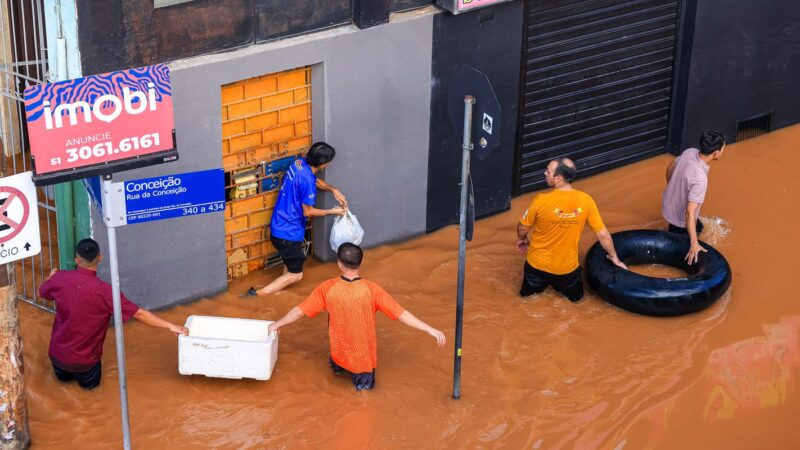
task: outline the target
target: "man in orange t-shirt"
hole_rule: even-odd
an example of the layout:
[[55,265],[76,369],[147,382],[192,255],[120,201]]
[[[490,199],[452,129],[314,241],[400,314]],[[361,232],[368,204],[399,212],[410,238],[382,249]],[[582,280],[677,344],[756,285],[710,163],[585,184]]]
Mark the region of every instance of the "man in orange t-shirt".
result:
[[[524,297],[544,291],[549,284],[574,303],[583,297],[583,288],[578,253],[578,244],[584,227],[587,222],[596,234],[601,245],[606,251],[611,262],[620,267],[628,269],[618,258],[611,237],[602,220],[595,202],[588,194],[572,188],[571,184],[578,173],[571,159],[563,158],[549,163],[544,173],[547,183],[553,190],[536,196],[522,217],[517,229],[518,236],[517,246],[520,253],[527,253],[520,295]],[[532,229],[532,239],[527,238]]]
[[359,275],[359,270],[363,257],[363,250],[353,243],[343,243],[337,251],[338,264],[343,276],[325,281],[316,288],[309,297],[268,328],[270,332],[292,323],[304,316],[312,317],[323,311],[327,311],[329,315],[328,323],[330,346],[330,356],[329,363],[336,374],[348,371],[357,390],[372,389],[375,383],[375,369],[377,365],[377,351],[375,325],[376,312],[381,311],[393,320],[398,320],[407,325],[425,332],[434,337],[439,346],[443,346],[447,340],[442,332],[421,321],[408,311],[403,309],[385,290],[375,283],[362,279]]

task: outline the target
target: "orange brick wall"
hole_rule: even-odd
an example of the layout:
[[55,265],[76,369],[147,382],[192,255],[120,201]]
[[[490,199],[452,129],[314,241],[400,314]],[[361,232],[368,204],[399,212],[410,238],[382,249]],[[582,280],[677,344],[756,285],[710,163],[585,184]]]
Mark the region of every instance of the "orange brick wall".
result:
[[[252,78],[223,86],[221,90],[222,148],[223,169],[229,174],[235,170],[259,167],[261,163],[276,160],[292,155],[306,152],[311,144],[311,77],[310,68],[306,67],[289,71]],[[262,192],[260,171],[258,193],[247,198],[228,201],[225,212],[225,229],[226,249],[228,258],[240,248],[246,253],[246,260],[228,265],[228,280],[264,267],[265,258],[275,253],[270,243],[268,226],[278,191]]]

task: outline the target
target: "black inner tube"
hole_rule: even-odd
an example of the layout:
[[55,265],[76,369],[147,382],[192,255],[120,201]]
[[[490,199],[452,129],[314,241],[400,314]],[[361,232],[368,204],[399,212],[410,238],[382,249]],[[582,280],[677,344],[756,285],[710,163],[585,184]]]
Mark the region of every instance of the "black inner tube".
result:
[[730,267],[723,255],[707,243],[700,243],[708,252],[701,252],[698,262],[690,265],[684,260],[689,248],[689,238],[685,235],[655,230],[631,230],[613,234],[612,238],[619,258],[627,264],[659,264],[671,266],[685,271],[689,276],[678,278],[655,278],[618,268],[609,261],[599,242],[594,244],[587,254],[585,266],[589,286],[609,303],[635,313],[653,316],[675,316],[693,313],[708,307],[726,292],[731,282],[732,276]]

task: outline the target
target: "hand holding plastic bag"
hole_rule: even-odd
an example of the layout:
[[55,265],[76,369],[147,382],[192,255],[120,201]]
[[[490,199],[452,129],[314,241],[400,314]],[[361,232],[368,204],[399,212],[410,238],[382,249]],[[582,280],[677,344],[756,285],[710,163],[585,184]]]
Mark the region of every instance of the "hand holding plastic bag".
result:
[[358,245],[363,241],[364,231],[360,225],[355,215],[349,209],[344,214],[336,217],[333,224],[330,235],[330,244],[334,252],[338,250],[339,246],[344,243],[349,242]]

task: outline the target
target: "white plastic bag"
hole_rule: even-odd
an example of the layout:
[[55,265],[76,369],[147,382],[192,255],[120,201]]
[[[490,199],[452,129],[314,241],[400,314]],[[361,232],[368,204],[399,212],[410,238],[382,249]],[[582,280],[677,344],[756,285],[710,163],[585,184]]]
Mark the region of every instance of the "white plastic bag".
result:
[[360,225],[355,215],[348,209],[345,214],[335,218],[330,235],[330,241],[331,247],[335,253],[341,244],[348,242],[358,245],[363,241],[364,231]]

